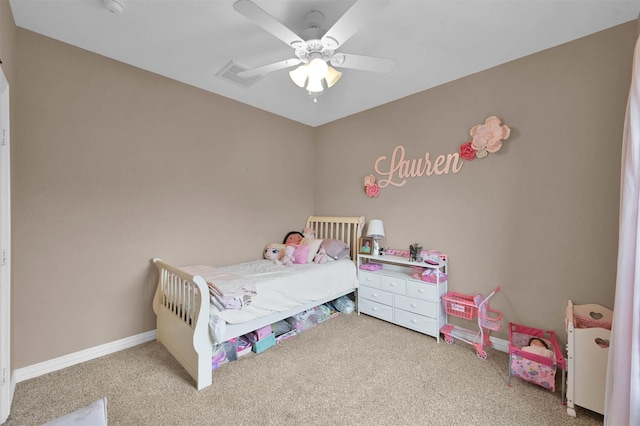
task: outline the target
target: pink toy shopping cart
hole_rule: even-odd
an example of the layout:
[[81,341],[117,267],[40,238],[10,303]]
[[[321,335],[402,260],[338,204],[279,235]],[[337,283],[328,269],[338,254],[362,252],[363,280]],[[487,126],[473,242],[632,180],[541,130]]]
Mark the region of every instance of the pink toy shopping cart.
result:
[[498,331],[503,327],[499,322],[502,318],[502,312],[488,307],[489,299],[501,289],[498,285],[485,299],[480,293],[474,296],[451,292],[446,293],[442,298],[444,305],[447,314],[472,321],[477,315],[477,323],[479,331],[476,332],[468,329],[450,324],[444,325],[440,330],[443,335],[446,342],[452,344],[454,338],[470,344],[475,347],[478,357],[484,359],[488,358],[484,346],[491,347],[490,334],[491,331]]

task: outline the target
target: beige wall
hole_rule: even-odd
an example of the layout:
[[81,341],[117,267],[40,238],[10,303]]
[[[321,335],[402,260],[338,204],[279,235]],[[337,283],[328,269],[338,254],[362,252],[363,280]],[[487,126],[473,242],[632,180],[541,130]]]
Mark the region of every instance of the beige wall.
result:
[[[266,242],[279,241],[288,230],[301,228],[313,208],[313,162],[312,129],[264,112],[18,28],[17,35],[19,74],[11,88],[15,105],[13,113],[13,263],[12,364],[17,368],[155,329],[155,317],[151,306],[156,277],[149,260],[156,255],[176,264],[225,264],[259,257]],[[296,179],[281,179],[285,169]]]
[[[12,102],[13,226],[12,367],[19,368],[154,329],[155,319],[151,306],[156,277],[149,260],[156,255],[176,264],[199,263],[222,264],[255,258],[266,242],[277,240],[288,230],[301,227],[308,214],[364,215],[385,220],[388,246],[403,248],[414,240],[450,254],[451,290],[484,293],[498,283],[504,287],[493,305],[505,311],[505,320],[560,330],[566,298],[611,306],[614,294],[620,145],[636,24],[631,23],[401,100],[331,124],[313,129],[14,27],[1,15],[0,46],[3,61],[18,64],[19,72],[10,78]],[[411,158],[453,152],[468,139],[469,128],[496,113],[514,130],[500,153],[466,164],[457,175],[413,179],[400,189],[387,189],[375,200],[362,194],[362,178],[373,171],[373,160],[402,143]],[[281,179],[286,168],[296,179]],[[8,48],[4,37],[16,39]],[[8,8],[3,0],[0,15]]]
[[15,66],[14,62],[15,52],[15,35],[16,29],[8,0],[0,0],[0,59],[2,62],[2,69],[8,81],[11,81],[14,74]]
[[[498,284],[503,290],[492,299],[491,306],[504,311],[504,332],[496,334],[508,340],[507,323],[512,322],[553,330],[564,340],[564,309],[569,298],[576,303],[597,303],[613,308],[616,270],[621,142],[636,27],[633,22],[477,74],[321,127],[317,130],[315,210],[331,212],[344,211],[384,220],[387,246],[406,249],[415,241],[450,255],[450,290],[469,294],[488,293]],[[390,156],[395,146],[404,145],[409,159],[455,152],[460,144],[470,141],[469,130],[492,115],[497,115],[513,130],[499,152],[464,164],[458,174],[413,178],[400,188],[385,187],[378,198],[368,198],[363,191],[363,177],[374,172],[374,161],[380,156]]]

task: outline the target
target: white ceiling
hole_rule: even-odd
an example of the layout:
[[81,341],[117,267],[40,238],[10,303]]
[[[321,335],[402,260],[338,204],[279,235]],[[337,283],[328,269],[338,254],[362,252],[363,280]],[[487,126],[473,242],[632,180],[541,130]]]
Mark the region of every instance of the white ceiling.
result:
[[[396,68],[386,74],[344,69],[342,79],[314,103],[305,90],[293,85],[286,69],[271,73],[250,87],[245,88],[215,75],[232,60],[248,69],[294,57],[293,49],[234,10],[234,0],[122,0],[126,9],[120,16],[107,11],[101,0],[10,0],[16,25],[58,40],[238,101],[314,127],[345,117],[545,49],[636,19],[640,12],[640,1],[584,0],[393,0],[337,51],[396,59]],[[326,17],[327,30],[355,1],[315,0],[254,0],[256,4],[297,33],[304,29],[304,14],[311,10],[320,10]]]

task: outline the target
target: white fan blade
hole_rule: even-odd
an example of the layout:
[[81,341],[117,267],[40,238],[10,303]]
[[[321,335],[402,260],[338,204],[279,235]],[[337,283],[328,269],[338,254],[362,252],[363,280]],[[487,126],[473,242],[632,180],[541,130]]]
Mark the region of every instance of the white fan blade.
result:
[[386,73],[392,70],[395,65],[395,60],[386,58],[366,56],[346,53],[336,53],[331,57],[330,62],[335,67],[352,69],[368,71],[380,73]]
[[297,58],[289,59],[266,65],[256,68],[239,72],[237,75],[244,78],[247,78],[259,75],[265,75],[271,72],[286,68],[300,64],[302,62]]
[[306,42],[296,34],[264,10],[249,0],[238,0],[233,5],[234,9],[241,14],[276,37],[295,49],[306,48]]
[[329,49],[334,50],[342,45],[356,32],[361,28],[386,6],[390,0],[358,0],[345,13],[327,32],[321,39],[324,47]]

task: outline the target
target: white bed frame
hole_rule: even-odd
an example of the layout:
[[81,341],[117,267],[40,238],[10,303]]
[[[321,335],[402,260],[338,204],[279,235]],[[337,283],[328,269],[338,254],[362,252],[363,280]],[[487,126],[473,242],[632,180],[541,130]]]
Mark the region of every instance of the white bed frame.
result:
[[[202,389],[212,384],[212,347],[215,342],[209,331],[209,292],[207,284],[203,278],[197,275],[191,275],[157,258],[152,260],[159,270],[159,280],[153,303],[153,309],[157,316],[157,338],[196,381],[197,390]],[[306,223],[306,228],[312,228],[315,232],[315,237],[320,239],[331,238],[343,241],[350,246],[351,259],[356,263],[359,239],[364,222],[364,217],[345,217],[309,216]],[[239,324],[227,324],[225,328],[224,341],[240,336],[355,291],[351,289],[319,300],[248,322]]]

